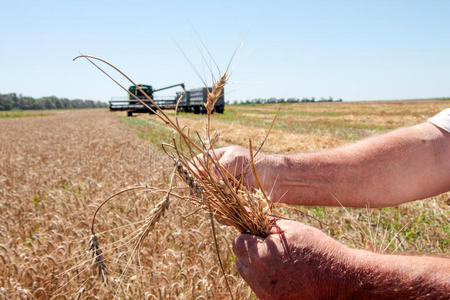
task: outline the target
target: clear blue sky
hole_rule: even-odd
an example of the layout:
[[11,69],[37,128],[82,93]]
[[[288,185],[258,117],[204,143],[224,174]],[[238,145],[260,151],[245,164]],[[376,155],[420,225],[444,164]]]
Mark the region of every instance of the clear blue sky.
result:
[[190,88],[201,87],[201,82],[176,46],[177,42],[202,74],[207,74],[205,64],[201,60],[196,30],[223,70],[235,48],[244,40],[243,46],[233,64],[233,71],[226,95],[229,100],[262,97],[331,97],[347,100],[450,97],[450,1],[210,1],[0,1],[0,93],[14,92],[35,97],[54,95],[61,97],[106,100],[111,96],[125,96],[123,91],[85,61],[72,62],[72,58],[81,52],[106,58],[121,68],[139,83],[149,83],[156,87],[183,82]]

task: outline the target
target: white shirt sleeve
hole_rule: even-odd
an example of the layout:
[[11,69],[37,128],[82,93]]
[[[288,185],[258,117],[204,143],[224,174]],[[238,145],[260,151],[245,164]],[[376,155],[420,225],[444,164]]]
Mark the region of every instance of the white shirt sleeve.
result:
[[446,131],[450,133],[450,108],[447,108],[445,109],[436,115],[428,119],[428,121]]

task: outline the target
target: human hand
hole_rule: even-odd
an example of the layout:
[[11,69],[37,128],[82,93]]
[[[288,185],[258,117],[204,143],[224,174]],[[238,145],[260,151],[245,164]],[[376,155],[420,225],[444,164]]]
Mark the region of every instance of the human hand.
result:
[[236,263],[239,272],[255,293],[261,299],[319,299],[323,297],[334,298],[337,294],[342,295],[342,288],[347,282],[344,276],[348,276],[351,271],[349,256],[352,250],[346,247],[317,229],[297,222],[285,220],[278,220],[272,234],[265,238],[247,234],[240,234],[233,243],[233,250],[237,258]]
[[[242,180],[242,184],[250,188],[259,188],[251,167],[251,162],[249,150],[240,146],[230,146],[212,150],[210,154],[219,164],[238,180]],[[272,191],[276,180],[276,161],[272,155],[268,155],[260,152],[254,158],[256,171],[261,180],[263,187],[268,194]],[[192,161],[197,167],[200,174],[205,173],[205,170],[199,162],[204,162],[204,158],[201,154]],[[217,174],[219,174],[217,168],[213,165],[211,170]]]

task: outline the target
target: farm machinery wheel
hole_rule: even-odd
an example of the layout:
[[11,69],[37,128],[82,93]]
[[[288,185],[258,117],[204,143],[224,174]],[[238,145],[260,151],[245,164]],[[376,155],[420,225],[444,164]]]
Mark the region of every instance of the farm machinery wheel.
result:
[[194,114],[200,114],[200,106],[194,106],[193,108]]

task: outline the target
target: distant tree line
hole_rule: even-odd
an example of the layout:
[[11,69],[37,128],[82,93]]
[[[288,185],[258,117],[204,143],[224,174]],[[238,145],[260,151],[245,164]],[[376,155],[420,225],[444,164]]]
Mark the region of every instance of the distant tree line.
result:
[[274,97],[270,98],[259,98],[249,99],[242,101],[236,101],[238,100],[227,102],[227,104],[262,104],[283,103],[289,103],[310,102],[341,102],[344,100],[340,99],[333,99],[333,97],[316,99],[314,97],[310,98],[277,98]]
[[58,98],[54,96],[44,97],[36,99],[32,97],[18,95],[14,93],[8,94],[0,94],[0,109],[1,111],[17,109],[24,110],[54,109],[67,109],[90,108],[106,107],[107,104],[99,101],[87,100],[76,99],[70,100],[66,98]]

